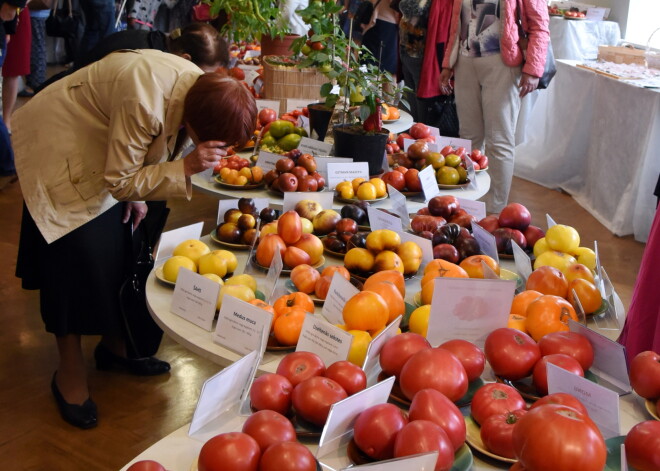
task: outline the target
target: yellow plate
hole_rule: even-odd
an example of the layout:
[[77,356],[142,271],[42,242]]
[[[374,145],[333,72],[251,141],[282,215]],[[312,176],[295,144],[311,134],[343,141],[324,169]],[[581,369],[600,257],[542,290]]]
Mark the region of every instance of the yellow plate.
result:
[[516,463],[516,459],[509,458],[498,455],[491,452],[487,449],[482,440],[480,434],[480,427],[470,416],[465,417],[466,427],[466,441],[470,447],[483,454],[498,461],[509,463]]
[[655,403],[652,401],[647,399],[646,401],[645,399],[645,406],[650,415],[656,420],[660,420],[660,415]]

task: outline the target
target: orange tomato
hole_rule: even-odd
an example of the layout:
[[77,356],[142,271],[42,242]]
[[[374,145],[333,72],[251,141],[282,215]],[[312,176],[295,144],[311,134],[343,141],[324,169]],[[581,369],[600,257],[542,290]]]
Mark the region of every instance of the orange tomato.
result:
[[458,265],[441,259],[434,259],[426,265],[424,271],[424,275],[432,271],[440,273],[435,276],[461,277],[466,279],[468,276],[467,272]]
[[534,270],[527,280],[526,287],[527,290],[534,290],[540,292],[545,295],[551,295],[558,296],[562,298],[566,298],[568,289],[568,283],[562,272],[556,268],[549,266],[543,266]]
[[250,301],[249,302],[249,303],[267,311],[274,315],[272,319],[270,329],[272,333],[274,326],[276,320],[278,316],[275,312],[274,307],[270,305],[264,301],[256,298]]
[[520,315],[511,313],[509,317],[506,327],[516,329],[522,332],[527,333],[526,326],[526,318]]
[[460,262],[459,266],[467,272],[470,278],[484,278],[482,263],[484,263],[492,269],[495,274],[499,275],[500,271],[500,268],[497,262],[492,258],[486,255],[473,255],[466,258]]
[[298,290],[309,295],[314,292],[316,283],[321,276],[319,272],[308,264],[302,264],[293,268],[290,275],[290,279]]
[[344,306],[342,314],[344,322],[349,330],[378,330],[386,325],[389,314],[389,308],[385,300],[379,294],[369,291],[362,291],[349,299]]
[[405,305],[404,300],[395,284],[388,281],[382,281],[380,282],[372,283],[369,288],[364,291],[374,292],[380,295],[385,301],[389,309],[389,313],[387,321],[388,324],[394,320],[399,315],[403,316],[405,313]]
[[573,279],[568,286],[568,301],[577,309],[577,304],[573,294],[574,291],[586,315],[592,314],[599,309],[602,303],[602,297],[597,287],[592,283],[584,279]]
[[402,296],[405,296],[405,281],[403,275],[400,271],[396,270],[384,270],[375,273],[367,278],[363,286],[363,290],[371,290],[370,286],[376,283],[383,281],[387,281],[393,283],[398,289]]
[[538,291],[530,290],[526,290],[514,296],[510,313],[515,314],[521,316],[526,316],[526,311],[529,304],[544,294]]
[[298,341],[307,312],[302,308],[298,306],[293,306],[285,313],[278,317],[274,324],[273,331],[275,338],[281,345],[290,346],[296,345]]
[[350,274],[348,270],[344,267],[339,265],[333,265],[325,267],[321,273],[321,276],[327,276],[332,278],[335,272],[339,272],[344,278],[350,281]]
[[294,307],[301,307],[304,311],[312,313],[314,312],[314,304],[312,299],[308,294],[301,292],[295,292],[279,297],[274,304],[274,309],[278,316],[282,316],[290,309]]
[[543,336],[549,333],[569,330],[568,319],[578,320],[576,313],[572,305],[567,301],[559,296],[549,295],[543,295],[531,303],[527,309],[527,314],[526,327],[528,332],[534,340],[538,342]]
[[324,301],[327,297],[328,292],[332,281],[332,278],[328,276],[321,276],[316,282],[314,291],[316,296]]

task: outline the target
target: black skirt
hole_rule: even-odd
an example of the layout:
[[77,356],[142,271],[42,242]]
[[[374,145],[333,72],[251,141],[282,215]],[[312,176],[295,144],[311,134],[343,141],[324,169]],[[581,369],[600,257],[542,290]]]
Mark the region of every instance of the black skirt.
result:
[[24,204],[16,274],[22,281],[23,289],[40,289],[41,314],[47,332],[60,336],[69,334],[92,335],[121,334],[119,318],[119,289],[127,274],[131,252],[131,235],[130,224],[122,224],[124,203],[119,203],[96,218],[50,244],[46,242]]

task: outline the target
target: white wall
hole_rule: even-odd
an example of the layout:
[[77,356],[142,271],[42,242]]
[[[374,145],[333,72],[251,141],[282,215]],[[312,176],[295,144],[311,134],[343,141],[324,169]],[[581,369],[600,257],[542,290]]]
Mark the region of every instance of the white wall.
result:
[[[656,0],[628,0],[629,6],[629,12],[625,37],[628,40],[637,44],[646,45],[647,41],[654,30],[660,27],[660,1]],[[652,47],[660,48],[660,31],[653,36]]]

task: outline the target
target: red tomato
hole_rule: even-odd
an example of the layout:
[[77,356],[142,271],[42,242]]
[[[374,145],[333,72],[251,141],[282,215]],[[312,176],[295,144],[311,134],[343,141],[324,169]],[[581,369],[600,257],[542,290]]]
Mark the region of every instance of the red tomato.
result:
[[539,395],[544,396],[548,394],[547,364],[551,363],[579,376],[584,377],[584,372],[578,361],[573,357],[563,354],[552,354],[544,357],[535,365],[533,372],[533,383]]
[[393,404],[383,403],[369,408],[360,413],[355,422],[354,427],[354,440],[359,449],[372,458],[379,460],[389,459],[393,457],[395,440],[397,433],[409,422],[402,410]]
[[461,157],[465,156],[466,155],[466,151],[465,147],[464,147],[460,146],[462,147],[457,147],[454,152],[457,155]]
[[441,151],[439,152],[445,157],[450,154],[455,153],[455,152],[452,146],[450,145],[446,145],[448,146],[443,147]]
[[404,139],[413,139],[411,135],[407,133],[402,133],[400,134],[399,134],[396,140],[397,145],[401,148],[399,149],[404,149]]
[[273,121],[277,120],[277,112],[274,110],[270,108],[263,108],[263,109],[259,111],[258,118],[259,122],[263,125],[265,125]]
[[631,385],[637,394],[648,399],[652,399],[660,397],[660,355],[652,351],[644,351],[635,356],[630,365],[630,379]]
[[426,388],[433,388],[446,395],[450,400],[455,402],[466,394],[468,387],[467,375],[460,361],[449,351],[438,348],[432,348],[419,351],[408,360],[402,369],[399,380],[402,391],[407,398],[412,399],[417,392]]
[[409,408],[409,420],[413,421],[422,420],[428,420],[437,424],[445,431],[452,443],[455,452],[464,444],[466,437],[466,425],[462,414],[458,407],[443,394],[434,389],[423,389],[416,393]]
[[285,377],[278,374],[268,373],[255,379],[250,388],[250,398],[252,407],[257,410],[269,409],[284,415],[288,413],[291,407],[291,395],[293,387],[290,381]]
[[422,123],[415,123],[410,128],[409,132],[413,139],[425,139],[431,135],[431,130],[426,124]]
[[575,397],[566,393],[553,393],[539,399],[530,406],[531,409],[547,404],[561,405],[573,408],[584,415],[588,416],[588,412],[585,406]]
[[135,463],[128,468],[127,471],[167,471],[161,464],[155,461],[151,460],[143,460]]
[[317,467],[316,461],[313,455],[309,449],[300,443],[296,442],[280,442],[269,447],[263,454],[259,467],[259,471],[316,471]]
[[626,455],[629,465],[640,471],[656,471],[660,470],[660,422],[655,420],[649,420],[638,424],[633,427],[627,435],[624,442],[626,450]]
[[525,469],[534,470],[594,471],[602,471],[606,463],[607,453],[605,442],[599,430],[592,420],[569,407],[548,404],[531,410],[519,420],[513,431],[513,441],[515,454]]
[[258,468],[259,460],[261,455],[259,446],[255,439],[244,433],[236,432],[231,432],[218,435],[208,440],[202,447],[198,460],[198,471],[256,471]]
[[537,344],[530,336],[515,329],[509,328],[499,328],[490,333],[486,339],[484,351],[486,358],[490,364],[495,374],[503,378],[511,380],[517,380],[530,375],[535,364],[541,357],[540,350]]
[[523,409],[519,409],[510,412],[506,412],[502,414],[492,415],[485,420],[481,425],[480,434],[482,441],[488,450],[495,454],[509,458],[515,458],[513,446],[513,429],[520,417],[528,412]]
[[365,372],[358,366],[348,361],[338,361],[329,366],[325,373],[325,377],[329,378],[337,382],[346,392],[350,396],[366,388],[367,380]]
[[314,424],[322,427],[325,423],[331,407],[335,403],[347,398],[347,392],[336,382],[331,379],[318,376],[314,376],[303,381],[294,388],[292,395],[293,406],[297,413],[301,418]]
[[551,354],[562,353],[571,356],[577,360],[585,371],[589,369],[593,363],[594,357],[593,347],[588,339],[583,335],[576,332],[566,331],[560,331],[547,334],[542,337],[538,343],[542,357]]
[[277,374],[285,376],[291,383],[294,387],[301,382],[314,376],[322,376],[325,372],[325,365],[323,361],[317,354],[310,352],[293,352],[285,356],[280,362],[276,370]]
[[484,370],[485,364],[485,356],[479,347],[468,341],[461,339],[454,339],[441,344],[439,347],[447,350],[454,354],[459,360],[465,369],[467,374],[468,380],[470,382],[480,377]]
[[443,429],[433,422],[426,420],[416,420],[410,422],[402,428],[396,436],[394,448],[394,457],[401,457],[436,451],[438,451],[438,456],[434,470],[437,471],[447,471],[451,469],[454,461],[454,450],[451,441]]
[[291,421],[281,414],[271,410],[262,410],[254,413],[246,420],[241,431],[247,434],[256,440],[259,445],[262,453],[271,445],[285,441],[297,441],[296,433]]
[[476,391],[473,397],[471,405],[471,412],[472,416],[477,423],[482,424],[492,415],[499,415],[511,411],[526,408],[526,404],[520,393],[510,386],[500,383],[490,383],[483,386]]
[[399,376],[404,365],[412,355],[423,349],[430,349],[432,345],[422,336],[413,332],[408,332],[393,336],[382,347],[379,357],[379,362],[382,370],[385,374],[390,375]]

